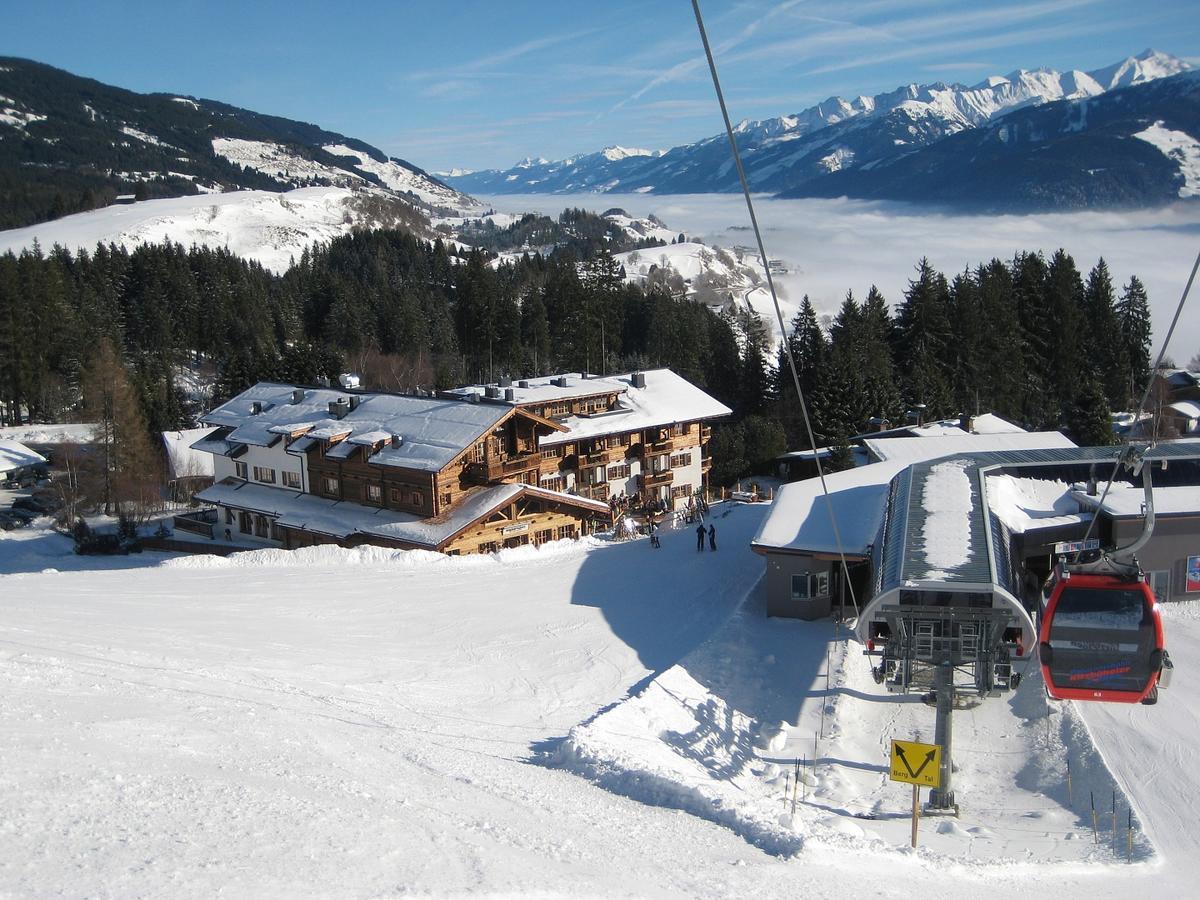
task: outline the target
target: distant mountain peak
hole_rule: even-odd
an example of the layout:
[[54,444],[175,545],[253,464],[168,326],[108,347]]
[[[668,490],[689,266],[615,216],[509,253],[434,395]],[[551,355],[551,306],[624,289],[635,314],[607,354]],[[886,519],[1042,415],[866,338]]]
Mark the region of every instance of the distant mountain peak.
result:
[[[873,96],[830,97],[806,109],[767,119],[742,119],[735,128],[749,181],[755,190],[770,192],[802,192],[834,175],[838,184],[845,184],[852,173],[878,171],[903,155],[913,153],[1017,111],[1053,103],[1099,97],[1111,89],[1141,85],[1189,70],[1187,62],[1151,48],[1099,70],[1061,72],[1045,67],[1017,69],[1006,76],[993,75],[972,86],[947,82],[908,83]],[[730,159],[724,134],[715,135],[659,153],[614,146],[556,161],[526,159],[508,170],[485,170],[450,180],[457,189],[479,193],[653,192],[658,193],[724,192],[738,190],[737,174]]]
[[607,160],[614,161],[634,157],[649,157],[661,155],[662,151],[651,150],[639,148],[628,148],[617,145],[613,145],[604,148],[601,153]]

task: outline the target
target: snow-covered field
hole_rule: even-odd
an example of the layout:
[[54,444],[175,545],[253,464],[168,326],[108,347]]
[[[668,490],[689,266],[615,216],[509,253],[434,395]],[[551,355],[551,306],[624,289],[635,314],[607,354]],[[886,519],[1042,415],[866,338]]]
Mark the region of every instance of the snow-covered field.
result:
[[283,192],[249,191],[152,200],[95,210],[20,229],[0,231],[0,252],[19,253],[37,241],[44,251],[57,244],[72,250],[93,250],[98,243],[115,243],[131,249],[143,243],[175,242],[187,246],[224,247],[277,273],[285,271],[308,247],[351,232],[355,227],[370,226],[355,204],[355,192],[346,188],[316,187]]
[[[1193,201],[1155,210],[983,216],[944,215],[897,204],[844,200],[776,200],[761,196],[754,201],[769,258],[779,260],[786,271],[773,276],[791,311],[807,293],[820,314],[834,315],[849,289],[861,301],[873,283],[894,306],[915,274],[916,263],[924,256],[948,277],[995,257],[1009,261],[1016,252],[1041,249],[1049,255],[1061,247],[1070,252],[1085,275],[1101,256],[1106,260],[1118,291],[1135,274],[1145,283],[1150,299],[1156,345],[1164,336],[1198,251],[1196,236],[1200,229],[1200,204]],[[669,229],[720,247],[755,246],[745,203],[741,195],[565,194],[537,195],[501,195],[483,201],[506,213],[530,211],[554,215],[569,207],[596,209],[618,206],[633,216],[657,215]],[[1169,351],[1183,364],[1200,348],[1200,315],[1183,316]],[[1190,153],[1188,147],[1162,145],[1173,152]],[[769,298],[761,305],[755,296],[756,310],[769,308]],[[770,328],[777,328],[772,315],[764,319]]]
[[[1186,896],[1200,872],[1187,798],[1198,796],[1194,678],[1200,612],[1186,605],[1168,611],[1176,680],[1157,708],[1047,710],[1036,676],[1015,694],[956,714],[958,819],[924,819],[918,852],[907,849],[909,789],[886,781],[885,750],[890,737],[930,739],[934,714],[922,704],[880,693],[857,646],[831,624],[765,619],[758,582],[764,563],[747,549],[765,508],[723,504],[713,508],[720,551],[697,553],[691,530],[663,533],[662,547],[592,540],[462,559],[382,550],[259,551],[224,559],[153,554],[104,560],[74,557],[65,538],[32,528],[0,538],[0,896],[454,896],[896,896],[1125,896],[1134,891]],[[798,757],[807,777],[794,814],[783,789]],[[1137,826],[1132,863],[1126,862],[1123,825],[1129,797]],[[1102,811],[1099,845],[1093,843],[1088,790]],[[1114,852],[1109,810],[1115,786],[1121,822]],[[1073,798],[1067,798],[1065,758],[1072,759]]]

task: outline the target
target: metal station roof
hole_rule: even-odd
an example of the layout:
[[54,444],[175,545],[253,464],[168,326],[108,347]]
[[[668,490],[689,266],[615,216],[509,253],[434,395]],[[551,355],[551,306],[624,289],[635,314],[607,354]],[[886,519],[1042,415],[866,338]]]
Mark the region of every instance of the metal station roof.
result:
[[[1126,449],[1122,445],[1106,447],[1035,449],[956,454],[912,465],[893,479],[889,487],[887,506],[874,547],[875,596],[902,587],[918,587],[936,583],[938,589],[996,585],[1019,597],[1009,529],[987,505],[986,474],[1012,469],[1040,468],[1099,463],[1112,465]],[[936,494],[938,479],[945,478],[949,467],[960,469],[967,483],[958,489],[963,505],[953,510],[952,522],[962,553],[952,566],[932,564],[926,540],[940,526],[932,520],[939,514],[938,504],[929,502],[931,491]],[[1143,458],[1147,463],[1177,459],[1200,459],[1200,442],[1166,442],[1147,449]]]

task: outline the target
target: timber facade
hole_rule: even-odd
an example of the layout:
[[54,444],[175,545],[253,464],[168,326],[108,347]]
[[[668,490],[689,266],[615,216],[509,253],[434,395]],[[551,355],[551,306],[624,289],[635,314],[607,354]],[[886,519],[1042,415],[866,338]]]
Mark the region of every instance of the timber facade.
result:
[[290,549],[327,543],[428,549],[451,554],[473,553],[579,537],[610,526],[617,497],[678,509],[707,486],[709,419],[728,414],[730,410],[667,369],[614,377],[563,376],[447,392],[433,397],[259,383],[201,418],[215,430],[191,446],[214,456],[214,484],[196,496],[218,508],[212,537]]
[[664,509],[682,509],[691,498],[708,490],[712,460],[709,448],[711,432],[710,420],[731,414],[729,409],[671,371],[666,369],[597,378],[580,373],[460,388],[449,395],[499,400],[564,426],[563,430],[538,435],[536,477],[532,463],[522,474],[525,482],[607,503],[623,497],[638,505],[657,503]]

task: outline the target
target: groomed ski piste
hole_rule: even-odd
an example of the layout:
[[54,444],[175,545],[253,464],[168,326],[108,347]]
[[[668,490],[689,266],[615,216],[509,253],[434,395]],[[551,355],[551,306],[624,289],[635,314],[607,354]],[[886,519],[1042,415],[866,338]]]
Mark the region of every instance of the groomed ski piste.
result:
[[1165,610],[1176,679],[1156,707],[1048,704],[1035,668],[1016,692],[954,714],[958,817],[922,818],[918,850],[909,849],[911,789],[886,778],[890,739],[932,741],[934,712],[915,698],[889,695],[873,681],[861,647],[833,623],[766,619],[761,559],[747,548],[767,507],[727,503],[712,507],[719,550],[698,552],[692,528],[662,531],[662,547],[593,538],[463,558],[368,548],[251,551],[226,558],[148,553],[108,559],[77,557],[47,523],[0,537],[0,896],[676,896],[1115,897],[1152,889],[1159,896],[1191,895],[1200,869],[1192,810],[1200,791],[1195,678],[1200,612],[1193,603]]

